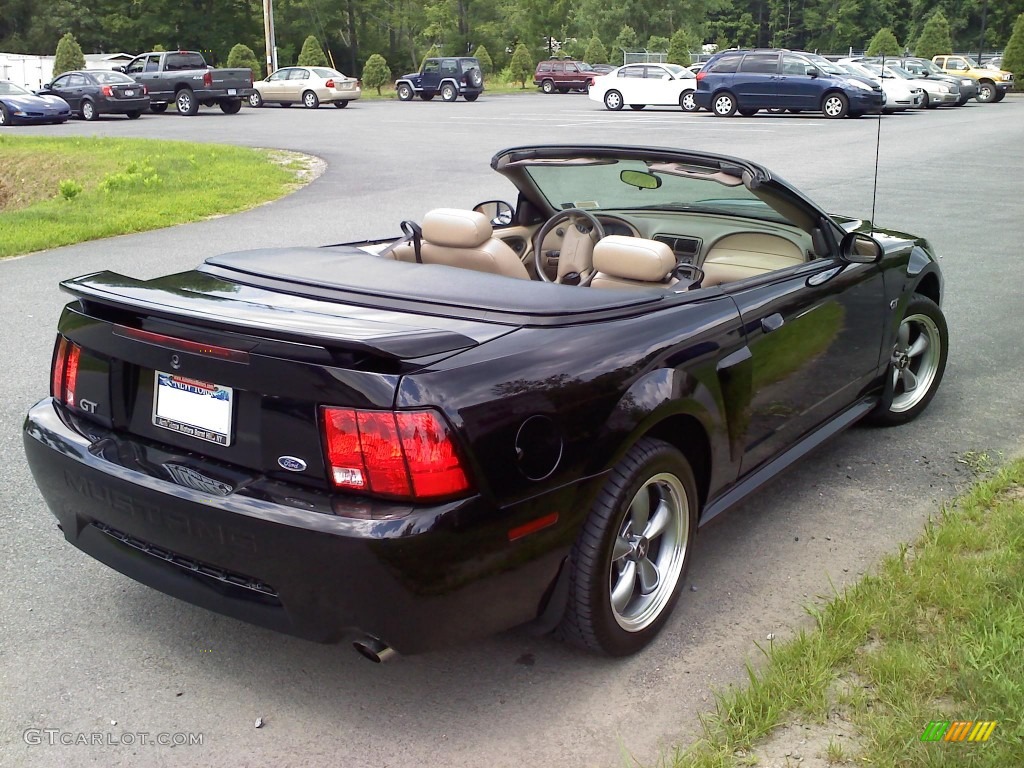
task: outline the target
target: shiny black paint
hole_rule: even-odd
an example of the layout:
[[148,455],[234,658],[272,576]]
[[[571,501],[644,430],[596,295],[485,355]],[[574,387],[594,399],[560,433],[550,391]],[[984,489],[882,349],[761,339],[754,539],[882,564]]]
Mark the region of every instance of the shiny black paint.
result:
[[[607,473],[636,440],[650,434],[679,446],[697,471],[704,522],[746,496],[819,443],[864,415],[881,395],[888,355],[906,303],[916,289],[941,292],[941,276],[925,241],[834,217],[828,226],[873,233],[885,252],[877,264],[850,264],[835,256],[722,287],[675,294],[661,292],[616,305],[599,296],[558,317],[494,306],[487,311],[437,302],[418,311],[402,296],[382,297],[376,310],[340,287],[298,286],[221,267],[150,281],[82,279],[66,286],[80,297],[66,308],[59,331],[84,347],[80,389],[98,408],[88,415],[44,399],[27,416],[23,441],[34,477],[70,543],[136,579],[201,606],[310,639],[331,643],[354,631],[373,634],[403,652],[421,651],[561,613],[555,581]],[[390,502],[333,492],[328,485],[317,416],[321,404],[376,409],[435,407],[444,414],[468,463],[473,490],[466,498],[432,506]],[[245,364],[179,352],[180,373],[236,389],[236,444],[225,447],[195,442],[150,424],[153,370],[167,370],[169,349],[116,334],[116,324],[247,351]],[[277,595],[273,599],[191,573],[109,536],[94,521],[159,548],[268,584]],[[555,512],[557,524],[512,542],[509,530]],[[784,338],[789,362],[772,370],[772,338]],[[303,472],[284,471],[276,461],[283,455],[300,457],[308,466]],[[584,288],[533,286],[557,296],[585,296]],[[405,265],[425,276],[459,274],[441,266]],[[785,195],[787,187],[753,165],[747,170]],[[419,357],[404,328],[424,338],[432,340]],[[526,423],[539,430],[535,447],[520,440]]]

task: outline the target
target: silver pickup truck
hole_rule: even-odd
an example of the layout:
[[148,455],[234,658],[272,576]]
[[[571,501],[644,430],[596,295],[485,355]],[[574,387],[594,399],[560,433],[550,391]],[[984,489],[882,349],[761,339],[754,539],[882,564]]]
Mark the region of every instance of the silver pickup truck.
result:
[[217,69],[208,66],[201,53],[192,51],[144,52],[119,70],[131,76],[146,87],[151,100],[150,108],[153,113],[163,113],[172,101],[180,114],[190,116],[196,114],[200,105],[209,106],[218,105],[225,114],[236,114],[244,101],[254,92],[252,72],[249,68]]

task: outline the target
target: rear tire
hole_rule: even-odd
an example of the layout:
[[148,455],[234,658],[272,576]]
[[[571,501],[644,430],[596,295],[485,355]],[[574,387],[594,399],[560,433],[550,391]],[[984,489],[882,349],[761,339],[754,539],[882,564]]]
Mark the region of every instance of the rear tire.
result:
[[82,116],[85,121],[95,121],[98,116],[94,105],[90,99],[84,99],[81,104],[81,112]]
[[154,103],[150,105],[150,111],[155,114],[161,114],[166,112],[168,108],[168,104],[164,103]]
[[616,90],[609,90],[604,97],[604,104],[608,110],[617,111],[621,110],[623,107],[623,101],[621,93]]
[[740,115],[746,117],[750,117],[756,115],[759,110],[755,108],[741,108],[737,110]]
[[458,90],[452,83],[445,83],[441,88],[441,97],[444,102],[453,102],[457,100],[458,96]]
[[554,93],[555,89],[554,83],[549,79],[544,79],[541,84],[541,88],[542,92],[546,94],[550,94]]
[[414,95],[413,89],[406,83],[400,83],[396,88],[398,99],[401,101],[411,101]]
[[199,105],[192,90],[188,88],[183,88],[176,93],[175,100],[176,108],[179,114],[186,116],[193,116],[198,113]]
[[680,108],[685,112],[696,112],[699,108],[696,104],[693,91],[685,91],[680,96]]
[[126,113],[128,118],[132,120],[138,119],[142,114],[141,110],[134,110]]
[[845,95],[835,92],[826,95],[823,101],[821,110],[825,117],[831,119],[840,119],[846,117],[849,110],[849,102]]
[[465,100],[469,102],[475,102],[478,98],[480,94],[472,93],[468,93],[464,95]]
[[999,103],[1004,99],[1006,95],[1006,91],[997,91],[996,95],[993,99],[993,103]]
[[309,109],[315,109],[319,108],[320,104],[319,98],[317,96],[313,91],[307,90],[302,95],[302,102],[305,107]]
[[730,92],[722,92],[714,96],[712,103],[712,112],[717,117],[731,117],[737,112],[737,103],[735,98]]
[[430,101],[434,98],[435,94],[433,93],[424,92],[420,94],[421,100],[426,101]]
[[610,473],[583,526],[567,564],[570,569],[569,596],[559,631],[564,640],[582,649],[614,656],[634,654],[650,642],[664,626],[679,596],[697,530],[698,497],[693,473],[685,457],[674,447],[657,439],[645,438],[636,443]]
[[948,355],[948,329],[942,310],[932,300],[921,295],[914,295],[909,302],[895,341],[887,374],[884,393],[879,404],[869,417],[870,422],[883,426],[893,426],[903,424],[914,419],[927,407],[941,383]]
[[349,103],[349,100],[342,100],[340,101],[335,101],[334,106],[339,109],[347,107]]
[[630,104],[630,109],[638,111],[643,109],[647,105],[641,104]]
[[238,99],[226,99],[218,102],[218,106],[224,114],[236,114],[241,110],[242,102]]

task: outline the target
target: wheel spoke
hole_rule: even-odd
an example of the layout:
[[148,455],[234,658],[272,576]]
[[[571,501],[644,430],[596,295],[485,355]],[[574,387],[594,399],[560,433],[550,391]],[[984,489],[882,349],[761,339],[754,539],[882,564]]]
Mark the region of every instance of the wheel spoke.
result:
[[929,344],[928,336],[924,333],[921,333],[907,351],[908,357],[916,357],[924,352],[928,348]]
[[645,595],[650,594],[656,590],[660,582],[660,575],[658,569],[651,560],[647,558],[643,558],[638,563],[638,574],[641,587],[641,592]]
[[671,521],[672,514],[670,506],[663,498],[659,503],[645,530],[641,533],[648,541],[652,541],[662,534]]
[[904,392],[910,392],[916,389],[918,384],[918,380],[914,373],[908,368],[901,370],[900,375],[904,385]]
[[902,323],[899,328],[898,333],[898,343],[900,348],[905,350],[909,345],[909,341],[910,327],[908,323]]
[[639,534],[645,531],[650,515],[650,492],[648,487],[644,486],[637,493],[630,506],[630,514],[632,521],[632,532]]
[[611,603],[613,608],[617,613],[622,614],[633,594],[635,586],[637,571],[636,563],[632,561],[628,561],[619,578],[611,592]]
[[630,554],[633,549],[632,545],[626,539],[620,536],[615,539],[613,546],[612,561],[615,562]]

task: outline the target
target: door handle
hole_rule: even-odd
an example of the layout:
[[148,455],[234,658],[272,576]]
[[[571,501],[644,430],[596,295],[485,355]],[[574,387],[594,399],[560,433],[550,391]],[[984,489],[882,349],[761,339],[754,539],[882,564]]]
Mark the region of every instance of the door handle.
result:
[[766,334],[779,329],[784,325],[784,319],[782,315],[778,313],[774,313],[761,319],[761,327],[764,333]]

